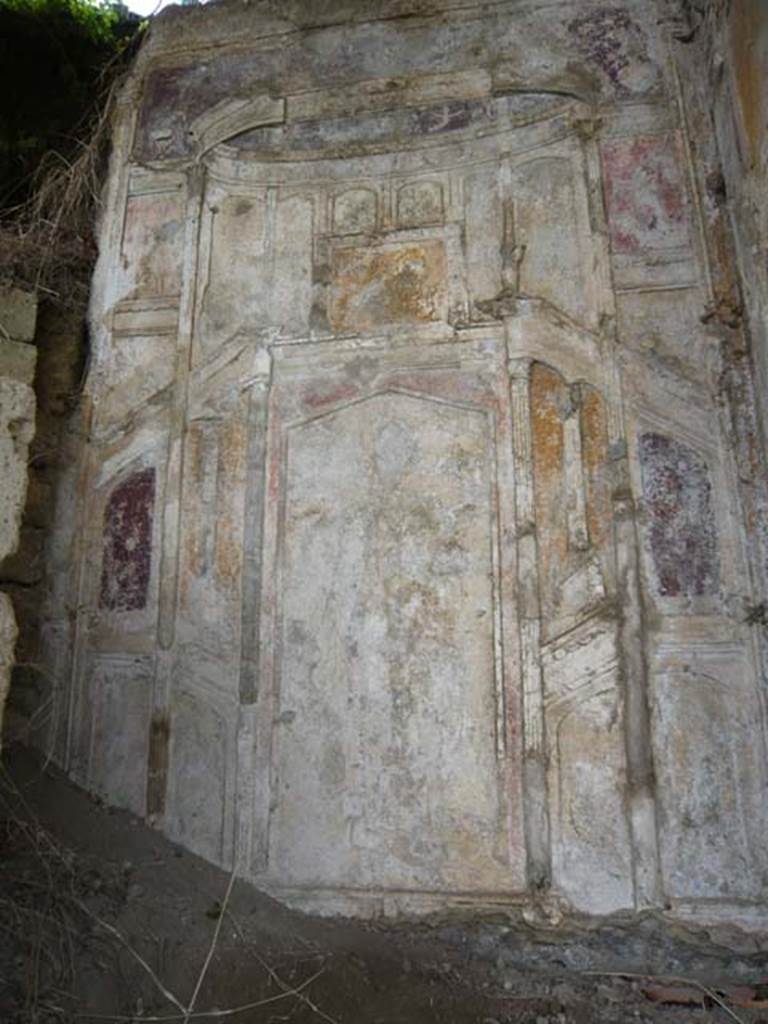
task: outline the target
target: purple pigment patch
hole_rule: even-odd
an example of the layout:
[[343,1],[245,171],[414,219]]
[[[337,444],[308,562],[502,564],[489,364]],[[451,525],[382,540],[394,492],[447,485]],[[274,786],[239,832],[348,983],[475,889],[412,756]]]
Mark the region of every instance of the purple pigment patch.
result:
[[568,24],[568,29],[578,40],[583,51],[604,72],[617,88],[622,89],[620,78],[621,73],[629,64],[624,37],[634,26],[629,14],[620,8],[606,7],[574,19]]
[[649,57],[644,32],[624,8],[616,6],[603,6],[571,20],[568,24],[567,29],[576,40],[586,60],[596,65],[609,80],[618,94],[627,95],[647,87],[656,78],[656,70]]
[[683,179],[681,143],[677,132],[660,135],[618,139],[606,142],[601,147],[605,178],[605,194],[613,253],[639,254],[644,250],[667,250],[687,245],[689,241],[687,195]]
[[105,510],[103,556],[99,607],[112,611],[126,611],[141,610],[146,606],[151,569],[151,546],[155,491],[155,468],[148,468],[132,474],[112,491]]
[[639,448],[645,506],[649,519],[649,536],[659,595],[663,597],[694,597],[718,594],[720,575],[717,536],[711,497],[711,484],[707,465],[694,450],[679,441],[664,435],[649,432],[641,435]]

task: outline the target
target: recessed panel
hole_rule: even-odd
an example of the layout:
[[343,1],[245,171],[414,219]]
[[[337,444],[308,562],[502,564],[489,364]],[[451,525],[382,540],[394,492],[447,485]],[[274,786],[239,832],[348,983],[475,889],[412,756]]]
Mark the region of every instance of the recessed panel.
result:
[[181,256],[184,223],[182,196],[178,193],[149,193],[129,197],[126,208],[124,230],[120,255],[119,286],[120,295],[139,296],[171,296],[179,294],[181,283]]
[[486,413],[412,394],[382,393],[291,429],[285,465],[285,507],[280,560],[281,597],[275,726],[270,868],[285,884],[457,891],[506,890],[521,872],[505,856],[509,824],[503,819],[495,736],[494,596],[491,431]]
[[763,899],[768,860],[765,848],[766,817],[765,800],[765,750],[760,721],[760,712],[749,665],[741,651],[734,649],[720,651],[714,646],[675,650],[658,656],[653,679],[653,726],[655,761],[660,794],[659,809],[661,859],[667,893],[677,899]]
[[337,250],[333,257],[333,282],[330,307],[330,322],[336,331],[367,331],[398,323],[414,324],[444,320],[446,303],[446,259],[444,244],[439,240],[415,241],[372,247],[350,247]]

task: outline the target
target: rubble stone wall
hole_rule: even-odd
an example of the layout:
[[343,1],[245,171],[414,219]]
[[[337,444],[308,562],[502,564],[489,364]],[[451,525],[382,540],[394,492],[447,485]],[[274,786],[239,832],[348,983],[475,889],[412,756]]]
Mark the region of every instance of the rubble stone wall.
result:
[[[27,456],[35,425],[35,397],[32,389],[37,353],[34,344],[37,303],[34,295],[12,287],[0,287],[0,588],[8,581],[10,560],[18,546],[22,515],[27,491],[28,473]],[[0,748],[2,744],[3,711],[8,693],[18,631],[12,602],[8,594],[0,590]]]
[[731,237],[711,176],[719,157],[686,5],[555,0],[340,0],[297,2],[172,9],[157,18],[121,99],[91,309],[92,360],[82,409],[84,449],[60,496],[52,554],[58,561],[44,655],[52,677],[66,681],[66,702],[49,741],[54,755],[82,785],[150,819],[176,840],[301,907],[366,914],[517,905],[550,916],[661,908],[679,917],[765,927],[768,842],[764,626],[766,509],[747,330],[729,305],[737,272]]

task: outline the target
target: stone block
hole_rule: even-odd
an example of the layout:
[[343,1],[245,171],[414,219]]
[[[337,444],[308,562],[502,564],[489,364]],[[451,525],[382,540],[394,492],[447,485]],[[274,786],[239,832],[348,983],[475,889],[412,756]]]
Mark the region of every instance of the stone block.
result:
[[17,547],[15,551],[6,556],[2,563],[0,574],[4,583],[14,583],[29,587],[34,585],[41,581],[43,573],[44,530],[31,527],[24,523],[19,529]]
[[18,541],[20,521],[25,499],[27,483],[27,460],[28,448],[34,433],[35,402],[33,390],[26,384],[6,378],[0,378],[0,482],[0,561],[16,549]]
[[54,485],[40,473],[35,471],[33,466],[28,482],[27,496],[24,513],[25,521],[29,526],[40,528],[47,528],[52,520],[54,509]]
[[14,287],[0,286],[0,336],[23,342],[32,342],[35,334],[37,311],[37,300],[34,294]]
[[2,749],[2,731],[3,711],[10,684],[10,677],[14,659],[14,649],[17,633],[17,628],[12,604],[8,596],[0,591],[0,749]]
[[37,356],[37,349],[30,344],[16,341],[0,336],[0,376],[8,377],[28,385],[33,385]]

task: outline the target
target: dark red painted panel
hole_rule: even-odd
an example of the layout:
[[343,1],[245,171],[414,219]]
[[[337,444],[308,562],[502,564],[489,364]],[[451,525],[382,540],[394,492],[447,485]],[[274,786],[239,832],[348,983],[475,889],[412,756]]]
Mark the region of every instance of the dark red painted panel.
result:
[[112,611],[140,610],[146,606],[151,569],[152,530],[155,494],[155,469],[149,468],[134,473],[112,490],[105,510],[103,552],[100,598],[100,607]]
[[607,141],[602,146],[606,197],[612,248],[615,253],[639,254],[644,250],[672,249],[687,245],[689,240],[687,199],[682,170],[683,162],[680,139],[676,132],[656,136],[641,136]]
[[644,501],[649,520],[649,536],[659,595],[665,597],[690,597],[717,594],[720,578],[717,535],[711,497],[712,489],[707,466],[695,451],[678,440],[661,434],[649,432],[640,436],[640,448]]

